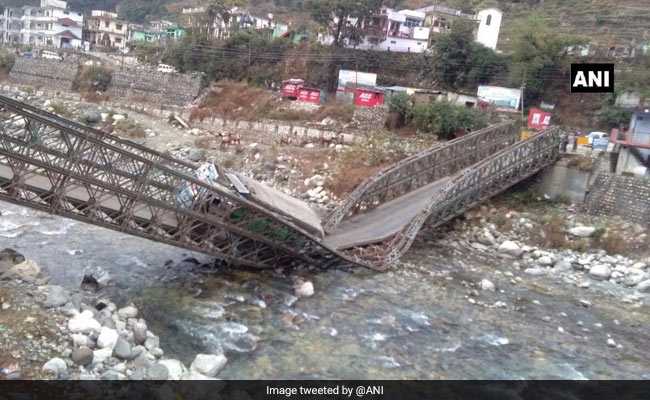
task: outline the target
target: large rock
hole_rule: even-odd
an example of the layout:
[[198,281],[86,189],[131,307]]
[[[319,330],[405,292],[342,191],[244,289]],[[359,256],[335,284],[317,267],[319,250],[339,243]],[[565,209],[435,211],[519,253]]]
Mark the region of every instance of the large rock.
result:
[[134,318],[137,316],[138,312],[137,308],[131,305],[125,307],[118,310],[118,314],[120,318],[126,320],[130,318]]
[[187,372],[186,367],[179,360],[171,359],[164,359],[166,360],[161,360],[157,363],[166,367],[168,371],[168,379],[175,380],[180,380]]
[[191,365],[190,369],[201,374],[209,377],[213,377],[217,376],[220,371],[224,368],[228,361],[226,357],[222,354],[216,355],[202,354],[198,354]]
[[84,272],[81,284],[81,288],[85,290],[89,290],[96,291],[110,285],[112,281],[112,278],[110,274],[102,268],[98,266],[93,267],[89,267],[84,270]]
[[68,326],[69,330],[73,333],[84,333],[88,334],[94,332],[99,332],[102,328],[100,323],[93,317],[93,313],[89,310],[84,310],[84,311],[70,319],[68,322]]
[[624,285],[631,287],[631,286],[635,286],[642,282],[646,279],[647,275],[643,270],[639,269],[632,268],[628,270],[626,275],[623,281]]
[[314,287],[312,282],[299,280],[294,286],[295,295],[298,297],[310,297],[314,295]]
[[97,344],[99,348],[108,348],[113,350],[119,338],[119,335],[117,330],[106,327],[102,327],[99,336],[97,340]]
[[577,226],[568,230],[569,234],[570,234],[577,237],[586,238],[590,237],[596,232],[596,228],[595,227],[587,226]]
[[78,365],[85,366],[93,363],[93,352],[89,347],[83,346],[74,349],[71,354],[71,358],[74,363]]
[[482,290],[489,291],[495,291],[496,288],[495,287],[494,283],[487,279],[483,279],[480,283],[480,287]]
[[87,109],[81,112],[81,119],[84,123],[89,124],[94,124],[98,123],[102,121],[102,117],[101,112],[95,109]]
[[169,372],[166,366],[158,363],[156,363],[147,368],[145,374],[145,379],[150,380],[167,380],[169,377]]
[[519,257],[523,254],[524,250],[516,243],[512,241],[504,241],[499,247],[498,249],[501,253],[515,257]]
[[188,154],[188,158],[190,161],[197,162],[204,160],[206,152],[202,149],[196,148],[191,148]]
[[612,271],[610,266],[606,264],[599,264],[592,266],[589,270],[589,275],[593,278],[599,280],[608,280],[612,274]]
[[64,377],[67,375],[67,367],[66,363],[63,359],[59,358],[54,358],[43,364],[42,371],[51,375],[57,378]]
[[639,283],[636,288],[639,292],[646,293],[650,293],[650,279],[646,280],[645,280]]
[[13,266],[25,262],[25,257],[21,254],[14,250],[9,248],[7,248],[0,251],[0,274],[4,273],[7,270]]
[[28,282],[32,283],[37,281],[41,276],[41,270],[39,266],[31,260],[26,260],[7,269],[0,277],[0,279],[19,279]]
[[120,336],[117,340],[113,350],[113,355],[118,358],[125,360],[131,359],[132,355],[132,351],[131,346],[128,341],[121,337]]
[[136,344],[143,345],[145,342],[147,338],[147,327],[146,323],[142,322],[137,322],[133,327],[133,332],[134,336],[133,337]]
[[49,286],[47,289],[47,295],[45,305],[47,308],[51,308],[60,307],[66,304],[70,299],[68,292],[64,288],[60,286]]
[[113,350],[110,348],[101,348],[103,349],[95,350],[93,353],[93,364],[96,364],[103,363],[107,360],[112,356]]

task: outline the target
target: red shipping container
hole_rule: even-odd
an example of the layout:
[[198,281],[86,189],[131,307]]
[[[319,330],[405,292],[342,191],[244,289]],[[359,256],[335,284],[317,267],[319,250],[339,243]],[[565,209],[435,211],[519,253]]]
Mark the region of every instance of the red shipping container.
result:
[[303,87],[299,89],[298,99],[299,101],[312,103],[315,104],[320,104],[320,90],[315,88],[307,88]]
[[528,129],[542,130],[549,127],[551,119],[552,114],[537,108],[531,108],[529,112],[528,121]]
[[355,91],[354,100],[354,104],[358,106],[369,107],[373,107],[384,104],[384,93],[380,91],[368,89],[358,88]]

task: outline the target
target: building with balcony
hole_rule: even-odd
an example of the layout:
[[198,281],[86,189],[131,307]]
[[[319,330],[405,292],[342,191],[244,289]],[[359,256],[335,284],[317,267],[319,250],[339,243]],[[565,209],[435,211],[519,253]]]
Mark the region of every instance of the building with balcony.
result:
[[425,14],[421,12],[410,10],[404,10],[398,11],[388,8],[383,8],[380,13],[372,17],[367,21],[362,22],[362,28],[365,34],[363,41],[353,47],[365,50],[372,50],[419,53],[423,52],[428,48],[429,42],[430,28],[424,27]]
[[642,176],[650,177],[650,108],[636,109],[632,114],[628,130],[613,130],[610,141],[615,144],[615,153],[619,153],[616,164],[616,173],[621,174],[632,174]]
[[117,14],[112,12],[100,10],[93,10],[90,15],[86,20],[84,25],[83,38],[91,48],[95,48],[119,50],[125,50],[128,37],[128,23],[119,19]]
[[449,32],[455,21],[461,20],[470,21],[475,24],[475,41],[496,51],[498,42],[503,15],[501,10],[494,8],[489,8],[481,10],[474,14],[467,13],[449,7],[438,5],[433,5],[415,10],[426,14],[425,19],[424,26],[431,28],[431,42],[435,41],[436,35]]
[[66,1],[56,0],[41,0],[40,7],[33,6],[11,7],[6,7],[0,19],[0,41],[7,45],[20,45],[46,48],[82,48],[82,37],[83,15],[79,12],[69,10]]
[[[279,25],[272,14],[264,16],[254,15],[244,8],[234,7],[229,12],[229,18],[225,20],[219,16],[215,16],[211,22],[205,7],[183,8],[180,17],[180,23],[181,27],[199,32],[209,33],[215,39],[225,40],[230,37],[232,33],[242,30],[267,30],[272,38],[275,33],[275,28]],[[289,29],[285,25],[284,33]]]

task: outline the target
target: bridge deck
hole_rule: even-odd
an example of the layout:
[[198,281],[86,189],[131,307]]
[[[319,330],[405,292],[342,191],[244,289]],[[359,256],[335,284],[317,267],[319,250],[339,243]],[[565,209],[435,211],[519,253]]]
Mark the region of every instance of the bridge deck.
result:
[[386,239],[402,230],[417,214],[421,212],[432,197],[450,178],[444,178],[439,180],[382,205],[366,213],[354,216],[340,224],[335,231],[324,239],[323,243],[331,248],[339,250],[375,243]]

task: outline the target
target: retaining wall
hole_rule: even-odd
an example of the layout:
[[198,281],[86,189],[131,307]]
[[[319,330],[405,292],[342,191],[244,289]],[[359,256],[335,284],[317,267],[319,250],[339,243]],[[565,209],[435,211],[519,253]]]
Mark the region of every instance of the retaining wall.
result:
[[284,144],[303,145],[308,143],[323,144],[327,145],[332,144],[351,144],[355,141],[357,136],[347,133],[343,133],[335,130],[282,123],[275,121],[243,121],[229,120],[215,117],[199,121],[192,121],[191,126],[207,130],[228,131],[239,134],[243,137],[253,134],[259,138],[262,144]]
[[196,74],[161,73],[154,70],[128,69],[123,71],[117,70],[113,72],[111,84],[108,91],[109,98],[127,98],[151,104],[164,105],[185,105],[193,101],[199,94],[201,87],[201,76]]
[[14,65],[10,72],[9,76],[10,82],[19,85],[26,85],[53,91],[68,91],[72,89],[72,85],[77,75],[79,64],[77,59],[67,59],[63,61],[42,59],[32,59],[21,57],[17,57]]
[[595,215],[610,216],[614,215],[619,216],[629,221],[638,223],[642,225],[650,226],[650,179],[639,177],[616,175],[602,172],[595,178],[587,195],[584,207],[589,214]]

